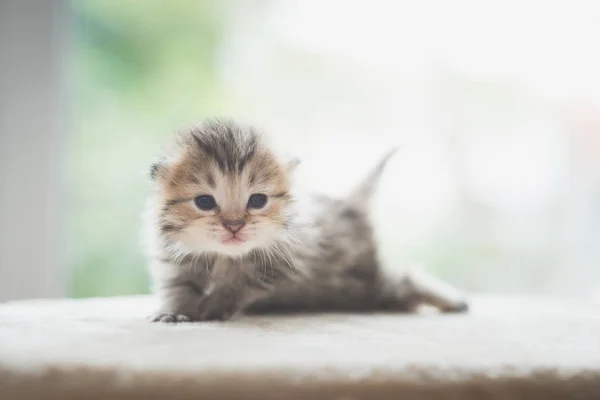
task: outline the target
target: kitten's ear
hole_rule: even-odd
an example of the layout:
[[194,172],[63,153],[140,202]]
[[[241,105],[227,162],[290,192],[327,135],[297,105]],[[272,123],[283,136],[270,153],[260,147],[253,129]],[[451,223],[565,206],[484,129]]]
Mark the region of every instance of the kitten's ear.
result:
[[152,181],[155,181],[157,178],[162,172],[164,168],[163,162],[159,161],[151,165],[149,173],[150,173],[150,177]]
[[288,157],[286,161],[286,167],[289,173],[293,173],[301,162],[301,160],[297,157]]

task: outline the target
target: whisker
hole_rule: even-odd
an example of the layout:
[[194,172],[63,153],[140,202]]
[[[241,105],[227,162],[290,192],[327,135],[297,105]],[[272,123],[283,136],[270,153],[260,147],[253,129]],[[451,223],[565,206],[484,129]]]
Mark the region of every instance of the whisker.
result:
[[266,267],[268,263],[267,260],[267,253],[265,249],[261,249],[261,255],[263,259],[263,260],[261,271],[264,278],[266,271]]
[[291,272],[295,274],[295,269],[293,265],[291,264],[290,260],[287,259],[283,253],[282,249],[279,246],[281,245],[280,242],[275,242],[272,248],[273,250],[279,254],[282,259],[289,267]]

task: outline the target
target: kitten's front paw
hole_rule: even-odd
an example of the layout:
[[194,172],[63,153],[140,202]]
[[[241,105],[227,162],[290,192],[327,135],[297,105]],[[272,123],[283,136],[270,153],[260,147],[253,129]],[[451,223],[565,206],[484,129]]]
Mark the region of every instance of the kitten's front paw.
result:
[[225,321],[230,319],[239,312],[238,302],[234,298],[219,297],[215,296],[205,298],[200,307],[199,320],[206,321]]
[[160,313],[156,313],[150,317],[150,321],[153,322],[171,323],[175,323],[192,322],[191,318],[187,316],[182,314]]
[[207,311],[201,315],[201,321],[226,321],[232,318],[236,313],[234,310],[218,309],[207,310]]

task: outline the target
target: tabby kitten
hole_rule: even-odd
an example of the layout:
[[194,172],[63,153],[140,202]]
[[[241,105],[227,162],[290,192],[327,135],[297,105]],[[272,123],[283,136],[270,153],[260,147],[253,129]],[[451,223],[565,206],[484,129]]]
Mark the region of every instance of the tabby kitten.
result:
[[467,305],[461,293],[423,273],[410,272],[395,276],[382,270],[377,258],[377,249],[369,216],[369,200],[391,152],[350,195],[340,198],[294,192],[291,179],[298,161],[281,158],[271,149],[263,135],[251,127],[241,126],[231,121],[211,120],[199,126],[180,133],[166,149],[162,159],[150,168],[155,189],[149,201],[146,225],[153,291],[160,298],[160,310],[152,317],[153,321],[172,322],[226,320],[240,313],[344,311],[410,311],[422,303],[432,305],[445,312],[466,311]]

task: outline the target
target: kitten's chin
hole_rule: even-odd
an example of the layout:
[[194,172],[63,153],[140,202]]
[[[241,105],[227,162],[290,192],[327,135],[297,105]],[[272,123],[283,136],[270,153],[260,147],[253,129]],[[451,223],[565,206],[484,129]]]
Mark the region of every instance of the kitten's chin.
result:
[[258,246],[250,241],[246,241],[234,238],[219,243],[215,245],[213,251],[217,253],[229,256],[236,257],[241,257],[249,253]]
[[247,255],[253,251],[259,249],[267,249],[272,247],[274,243],[278,242],[276,238],[284,237],[285,232],[278,231],[266,232],[263,231],[260,235],[245,235],[234,237],[229,237],[205,235],[201,239],[200,237],[191,235],[183,236],[179,242],[182,253],[193,254],[214,253],[237,258]]

